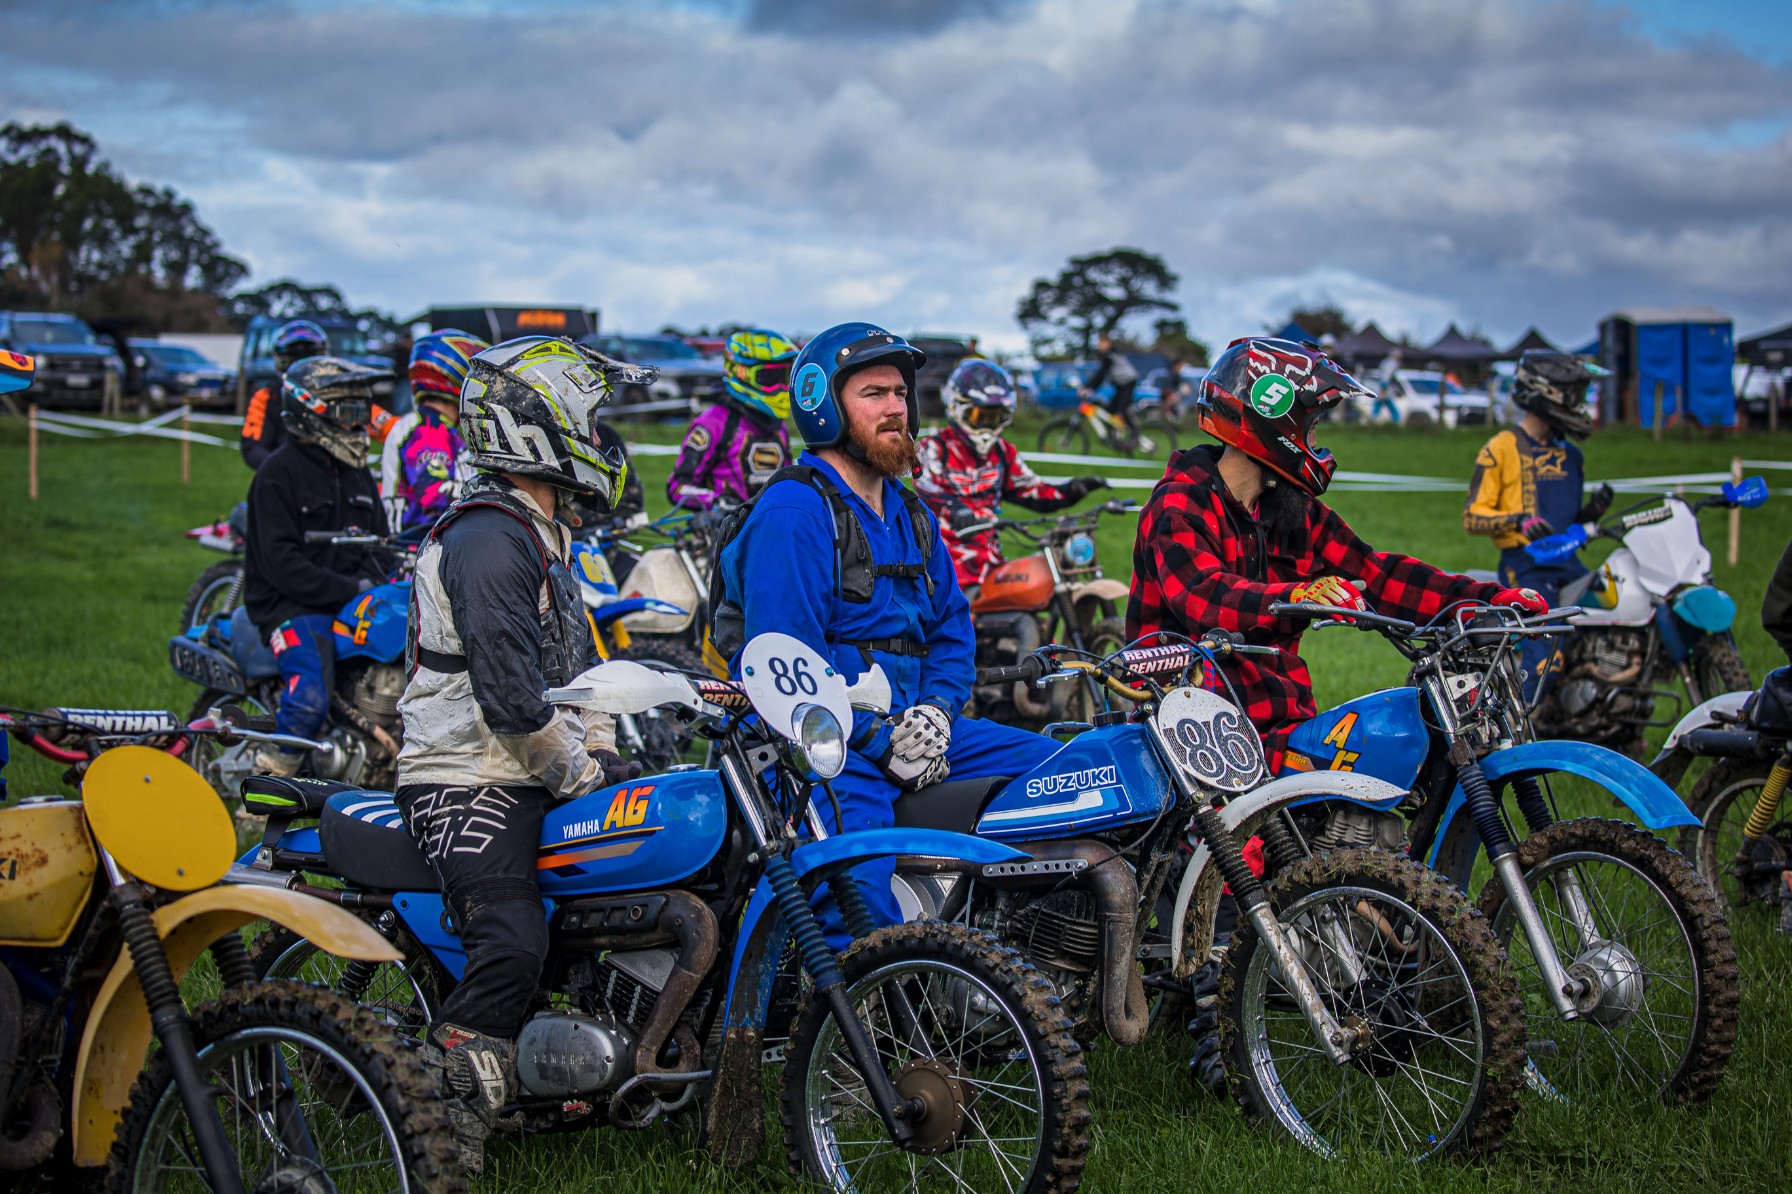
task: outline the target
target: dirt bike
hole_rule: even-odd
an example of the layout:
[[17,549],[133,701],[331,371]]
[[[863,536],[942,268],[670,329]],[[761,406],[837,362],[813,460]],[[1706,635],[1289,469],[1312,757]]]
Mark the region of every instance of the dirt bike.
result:
[[[730,1166],[752,1160],[762,1135],[763,1045],[774,982],[791,938],[808,981],[781,1076],[779,1104],[792,1169],[835,1190],[906,1188],[935,1181],[962,1189],[1074,1190],[1087,1146],[1088,1090],[1078,1046],[1035,970],[990,936],[937,922],[869,931],[838,958],[827,945],[807,894],[826,881],[852,924],[869,913],[845,868],[876,858],[917,854],[966,877],[1026,858],[1009,846],[936,830],[891,828],[803,842],[796,831],[846,760],[845,734],[855,707],[887,709],[889,684],[877,669],[851,689],[817,653],[784,635],[762,635],[743,650],[741,683],[690,680],[624,660],[605,662],[543,698],[621,715],[671,704],[687,711],[716,752],[717,768],[651,776],[594,792],[551,809],[543,826],[538,875],[549,921],[550,951],[536,1008],[516,1043],[521,1092],[503,1119],[520,1132],[646,1126],[657,1118],[700,1111],[711,1156]],[[310,891],[368,915],[406,956],[402,966],[343,968],[291,934],[272,934],[255,947],[262,973],[308,977],[365,999],[418,1033],[466,964],[436,878],[389,795],[256,776],[255,788],[277,792],[264,840],[231,871],[231,881]],[[329,876],[331,888],[310,888],[307,875]]]
[[[1723,484],[1722,493],[1690,503],[1676,495],[1640,503],[1600,523],[1581,524],[1527,545],[1526,553],[1542,564],[1568,559],[1597,537],[1621,542],[1600,567],[1562,590],[1558,604],[1582,606],[1571,622],[1580,631],[1564,642],[1559,675],[1532,716],[1538,737],[1586,740],[1638,755],[1645,727],[1671,725],[1685,710],[1723,692],[1754,688],[1731,633],[1736,602],[1711,584],[1711,555],[1702,543],[1697,513],[1709,507],[1756,508],[1769,494],[1760,477]],[[1678,677],[1687,699],[1669,685]],[[1672,702],[1672,715],[1662,716],[1664,702]]]
[[1036,441],[1038,452],[1087,454],[1094,443],[1129,456],[1155,456],[1173,450],[1177,441],[1176,428],[1158,414],[1135,414],[1136,435],[1129,431],[1124,420],[1108,411],[1100,402],[1083,399],[1072,413],[1052,419],[1041,428]]
[[219,614],[228,614],[238,607],[242,599],[243,563],[247,532],[247,502],[239,502],[225,519],[188,530],[184,536],[209,550],[225,553],[226,558],[205,568],[190,588],[184,602],[180,628],[182,633],[196,625],[203,625]]
[[[1424,860],[1477,898],[1517,970],[1527,1019],[1529,1085],[1549,1098],[1641,1090],[1675,1102],[1702,1102],[1717,1088],[1732,1050],[1740,997],[1735,952],[1721,907],[1689,863],[1652,833],[1699,824],[1673,791],[1642,765],[1617,752],[1583,742],[1533,740],[1522,702],[1518,658],[1526,637],[1569,633],[1570,607],[1528,619],[1512,609],[1464,602],[1424,626],[1347,608],[1273,602],[1270,615],[1298,619],[1346,618],[1359,630],[1381,634],[1413,664],[1407,686],[1367,694],[1324,711],[1295,730],[1288,740],[1284,773],[1347,769],[1387,780],[1399,794],[1376,809],[1314,800],[1263,834],[1267,857],[1276,865],[1340,847],[1374,847]],[[1589,817],[1564,819],[1556,791],[1578,783],[1627,808],[1644,825]],[[1503,801],[1508,791],[1525,828],[1518,830]],[[1476,879],[1481,855],[1491,863],[1492,878]],[[1314,629],[1347,624],[1320,620]]]
[[[1061,644],[1096,658],[1106,658],[1126,645],[1121,605],[1128,596],[1128,585],[1102,575],[1094,535],[1101,515],[1131,514],[1138,507],[1131,499],[1119,499],[1082,512],[1021,521],[992,520],[954,528],[961,536],[993,530],[1007,531],[1037,546],[1037,552],[1008,560],[986,576],[970,603],[976,635],[976,663],[982,669],[1011,667],[1047,643]],[[1041,693],[1025,683],[980,683],[972,690],[972,714],[1038,729],[1054,721],[1088,722],[1109,706],[1101,683],[1088,673],[1079,673]]]
[[[678,511],[628,532],[628,536],[602,536],[596,543],[606,554],[620,550],[638,556],[619,584],[622,600],[653,599],[677,612],[648,607],[622,617],[614,656],[664,666],[684,672],[726,678],[729,664],[715,649],[702,613],[707,607],[711,534],[722,511]],[[645,533],[665,541],[645,548],[634,540]]]
[[[165,751],[130,743],[101,751],[83,767],[81,800],[28,797],[0,813],[0,945],[0,1112],[9,1127],[0,1137],[0,1170],[41,1171],[61,1189],[99,1171],[106,1190],[323,1190],[456,1191],[464,1188],[448,1123],[429,1077],[374,1016],[316,986],[257,979],[237,930],[253,922],[271,922],[358,966],[389,963],[400,956],[380,935],[341,909],[297,893],[218,885],[236,854],[235,827],[216,795],[194,770]],[[208,949],[224,990],[189,1013],[181,997],[180,981]],[[74,728],[58,715],[19,714],[6,727],[21,738],[54,730],[67,742]],[[97,735],[107,742],[130,742],[116,725]]]
[[1228,956],[1239,980],[1230,1016],[1240,1061],[1234,1083],[1248,1109],[1321,1154],[1389,1153],[1409,1159],[1497,1148],[1515,1112],[1524,1069],[1517,989],[1492,932],[1459,890],[1414,861],[1354,848],[1296,861],[1267,889],[1253,873],[1239,844],[1299,802],[1320,798],[1369,809],[1403,797],[1399,788],[1367,775],[1331,771],[1268,778],[1260,740],[1233,696],[1197,687],[1204,668],[1235,653],[1274,653],[1214,630],[1200,641],[1130,649],[1097,660],[1073,649],[1049,645],[992,678],[1032,683],[1093,676],[1137,711],[1106,713],[1028,776],[947,782],[905,795],[894,805],[897,826],[971,832],[1024,850],[1027,862],[987,867],[973,880],[942,874],[926,859],[900,862],[896,894],[909,912],[988,928],[1045,971],[1085,1038],[1103,1032],[1121,1046],[1140,1043],[1149,1028],[1147,979],[1174,991],[1209,957],[1224,883],[1243,910]]

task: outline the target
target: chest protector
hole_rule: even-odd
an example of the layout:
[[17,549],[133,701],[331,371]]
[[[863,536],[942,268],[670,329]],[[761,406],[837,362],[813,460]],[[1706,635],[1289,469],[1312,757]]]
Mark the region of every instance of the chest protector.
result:
[[[898,486],[913,538],[921,553],[920,564],[874,564],[867,535],[852,505],[819,470],[810,465],[791,464],[773,474],[760,494],[767,492],[781,480],[794,480],[808,485],[825,499],[834,528],[835,592],[844,601],[857,605],[871,602],[877,578],[888,577],[922,581],[931,599],[935,586],[928,571],[934,539],[932,516],[916,495],[905,486]],[[717,531],[710,557],[711,586],[707,614],[715,647],[725,657],[731,657],[745,645],[745,614],[737,599],[726,592],[724,572],[720,564],[722,552],[739,534],[759,497],[729,512]],[[829,634],[829,640],[858,648],[869,667],[871,651],[919,657],[926,654],[925,644],[914,639],[844,640]]]
[[[471,509],[487,507],[500,511],[523,525],[536,550],[548,597],[548,608],[540,613],[542,675],[547,687],[564,687],[598,659],[578,584],[564,564],[551,554],[537,529],[528,506],[506,489],[481,487],[453,506],[433,527],[423,546],[435,541],[450,524]],[[406,657],[406,671],[413,674],[419,662],[447,675],[466,671],[465,655],[452,655],[422,647],[418,641],[420,623],[413,589]]]

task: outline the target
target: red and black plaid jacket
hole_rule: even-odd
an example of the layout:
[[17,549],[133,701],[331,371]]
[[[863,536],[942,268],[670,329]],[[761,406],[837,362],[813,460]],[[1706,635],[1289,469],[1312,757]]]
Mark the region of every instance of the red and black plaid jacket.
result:
[[1262,734],[1272,770],[1279,769],[1288,734],[1316,713],[1309,669],[1297,653],[1304,622],[1269,615],[1271,603],[1292,600],[1297,583],[1326,575],[1364,582],[1366,602],[1378,613],[1425,622],[1458,600],[1490,600],[1500,587],[1444,572],[1409,557],[1376,551],[1320,500],[1310,500],[1305,527],[1284,537],[1272,533],[1234,499],[1217,473],[1218,448],[1202,445],[1174,455],[1142,513],[1133,555],[1133,576],[1127,614],[1127,639],[1162,630],[1194,636],[1218,627],[1239,633],[1249,642],[1280,647],[1279,655],[1236,656],[1222,664],[1252,721]]

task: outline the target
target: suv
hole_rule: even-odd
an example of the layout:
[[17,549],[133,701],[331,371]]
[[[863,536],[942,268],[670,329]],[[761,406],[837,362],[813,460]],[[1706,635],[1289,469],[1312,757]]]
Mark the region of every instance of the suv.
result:
[[1366,410],[1358,406],[1356,413],[1367,422],[1421,425],[1439,420],[1439,387],[1443,387],[1443,425],[1448,428],[1471,424],[1486,424],[1489,420],[1489,398],[1485,393],[1468,391],[1440,372],[1398,369],[1381,386],[1380,392]]
[[[625,363],[657,367],[660,377],[649,387],[627,385],[617,397],[616,408],[619,413],[633,413],[645,417],[690,417],[707,405],[722,400],[724,385],[723,362],[706,356],[682,339],[671,336],[632,336],[596,334],[580,338],[578,342]],[[652,403],[648,410],[631,411],[627,410]]]
[[0,347],[37,358],[32,400],[42,406],[90,406],[97,409],[117,409],[122,398],[124,363],[112,346],[100,338],[86,322],[72,315],[55,313],[0,312]]
[[907,338],[909,343],[926,354],[926,360],[917,374],[916,385],[919,392],[919,404],[923,417],[937,417],[944,413],[941,391],[957,365],[966,358],[979,355],[975,337],[931,334],[917,334]]
[[[265,385],[278,386],[279,376],[274,366],[272,346],[275,333],[290,319],[257,316],[251,319],[245,330],[238,368],[236,399],[238,409],[246,409],[249,395]],[[330,354],[378,369],[393,370],[393,360],[385,353],[371,350],[366,332],[345,321],[311,316],[295,316],[317,324],[325,333]],[[394,382],[381,382],[374,387],[374,399],[393,413],[404,413],[393,408]]]
[[157,407],[185,404],[196,407],[214,405],[229,401],[233,378],[229,370],[189,346],[152,339],[132,338],[127,343],[145,395]]

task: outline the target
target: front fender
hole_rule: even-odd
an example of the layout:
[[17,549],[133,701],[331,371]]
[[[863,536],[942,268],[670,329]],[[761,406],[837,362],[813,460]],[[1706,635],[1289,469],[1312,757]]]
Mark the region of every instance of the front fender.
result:
[[[350,959],[377,962],[401,961],[403,955],[370,926],[334,905],[300,893],[272,888],[225,885],[203,889],[157,909],[152,916],[176,981],[181,979],[201,952],[218,939],[255,921],[268,920],[313,942],[327,952]],[[90,1168],[104,1164],[133,1082],[143,1068],[152,1032],[149,1014],[130,956],[122,951],[94,1000],[76,1059],[72,1151],[75,1165]]]
[[[1564,773],[1579,776],[1603,788],[1630,809],[1644,826],[1654,831],[1702,824],[1664,781],[1640,763],[1609,749],[1581,742],[1562,740],[1527,743],[1494,752],[1481,760],[1482,769],[1494,789],[1515,779],[1549,773]],[[1426,862],[1436,867],[1457,815],[1466,807],[1466,795],[1457,784],[1440,818]]]
[[1070,589],[1070,594],[1073,605],[1079,604],[1086,599],[1095,599],[1103,601],[1118,602],[1126,600],[1130,595],[1130,587],[1114,578],[1099,577],[1094,579],[1072,585]]
[[[1382,812],[1392,808],[1406,796],[1405,791],[1386,781],[1366,775],[1340,771],[1317,771],[1287,774],[1235,798],[1219,811],[1222,822],[1235,834],[1252,830],[1269,814],[1295,804],[1324,799],[1346,799]],[[1178,885],[1169,937],[1179,945],[1175,962],[1175,978],[1186,978],[1206,959],[1212,945],[1213,916],[1223,884],[1218,868],[1209,867],[1210,849],[1205,841],[1198,843]],[[1188,912],[1192,904],[1203,911],[1190,922]],[[1191,942],[1186,935],[1192,929],[1200,938]]]
[[1755,692],[1746,690],[1719,694],[1705,701],[1686,713],[1672,729],[1661,750],[1649,766],[1649,770],[1671,787],[1677,786],[1692,758],[1690,753],[1680,748],[1681,740],[1691,731],[1721,724],[1735,724],[1741,721],[1743,707]]
[[614,600],[591,611],[590,615],[594,623],[601,629],[623,617],[636,613],[647,612],[676,617],[689,616],[689,611],[675,604],[651,597],[632,597]]

